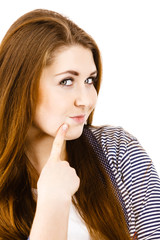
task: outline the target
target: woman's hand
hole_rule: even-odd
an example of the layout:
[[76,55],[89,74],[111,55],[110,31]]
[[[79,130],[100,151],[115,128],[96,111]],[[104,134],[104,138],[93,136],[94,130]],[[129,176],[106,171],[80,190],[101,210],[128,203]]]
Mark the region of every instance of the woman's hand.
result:
[[59,129],[54,140],[52,147],[51,153],[49,158],[40,175],[37,186],[38,194],[38,199],[41,200],[45,201],[49,203],[54,199],[60,200],[63,198],[67,198],[71,199],[71,198],[78,189],[79,187],[80,182],[79,178],[76,173],[75,169],[71,168],[68,162],[61,159],[61,153],[64,142],[64,139],[68,129],[68,126],[64,123]]
[[38,188],[38,193],[37,206],[35,215],[30,234],[30,240],[44,240],[48,239],[53,240],[67,240],[68,226],[68,222],[71,200],[71,198],[78,189],[80,181],[74,169],[70,167],[68,161],[62,161],[60,157],[62,148],[64,141],[65,135],[69,127],[65,128],[66,125],[62,125],[59,129],[54,140],[50,156],[40,175],[37,186]]

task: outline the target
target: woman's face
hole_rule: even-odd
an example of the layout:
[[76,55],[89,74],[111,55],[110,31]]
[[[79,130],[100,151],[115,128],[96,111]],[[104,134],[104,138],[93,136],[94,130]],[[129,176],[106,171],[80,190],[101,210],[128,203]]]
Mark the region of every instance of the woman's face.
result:
[[67,123],[69,127],[66,137],[66,140],[77,139],[82,133],[84,125],[88,117],[95,107],[97,99],[97,93],[94,85],[97,75],[97,71],[96,66],[93,59],[92,52],[88,49],[81,46],[73,45],[75,46],[66,47],[57,52],[53,62],[51,65],[44,68],[40,80],[39,93],[39,97],[37,105],[34,119],[34,123],[32,127],[37,131],[43,132],[44,134],[49,135],[54,137],[58,129],[63,123]]

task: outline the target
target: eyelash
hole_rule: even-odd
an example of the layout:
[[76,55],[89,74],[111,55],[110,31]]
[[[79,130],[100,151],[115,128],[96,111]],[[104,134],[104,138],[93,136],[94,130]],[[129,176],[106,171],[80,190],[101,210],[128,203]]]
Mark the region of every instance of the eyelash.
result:
[[[74,80],[73,78],[67,78],[63,80],[60,82],[60,85],[68,87],[73,85],[72,84],[70,85],[63,84],[65,83],[63,82],[72,81],[73,84]],[[97,77],[90,77],[88,78],[84,81],[91,79],[92,79],[92,83],[88,83],[88,85],[95,85],[95,84],[97,81]]]

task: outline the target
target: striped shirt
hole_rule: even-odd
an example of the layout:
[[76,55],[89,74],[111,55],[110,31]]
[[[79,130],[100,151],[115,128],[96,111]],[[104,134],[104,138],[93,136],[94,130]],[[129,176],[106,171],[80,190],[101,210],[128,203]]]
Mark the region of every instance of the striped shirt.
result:
[[124,210],[129,230],[132,237],[136,235],[138,240],[153,240],[160,239],[160,180],[151,159],[149,157],[136,138],[122,129],[121,127],[116,127],[104,126],[99,128],[91,126],[89,127],[85,126],[83,134],[88,138],[89,142],[97,153],[100,161],[102,165],[106,170],[108,172],[113,183],[117,187],[119,192],[120,192],[119,197],[122,203]]
[[[117,189],[118,196],[121,202],[125,215],[130,234],[133,239],[144,240],[160,240],[160,180],[151,160],[136,138],[124,130],[120,127],[115,127],[105,126],[101,127],[85,126],[83,133],[88,140],[89,144],[92,146],[98,157],[102,165],[109,175],[113,184]],[[70,226],[69,239],[75,239],[74,236],[79,233],[72,232],[72,227],[76,228],[80,224],[80,228],[85,228],[85,224],[80,220],[80,216],[78,217],[73,216],[74,211],[71,215],[72,221]],[[88,239],[88,232],[84,233],[83,239]]]

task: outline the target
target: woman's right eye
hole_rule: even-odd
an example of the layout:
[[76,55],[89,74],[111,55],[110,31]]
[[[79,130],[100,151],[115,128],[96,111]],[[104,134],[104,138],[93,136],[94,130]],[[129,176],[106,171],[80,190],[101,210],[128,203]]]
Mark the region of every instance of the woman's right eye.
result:
[[65,79],[61,81],[60,84],[60,85],[67,86],[71,86],[73,82],[73,79]]

